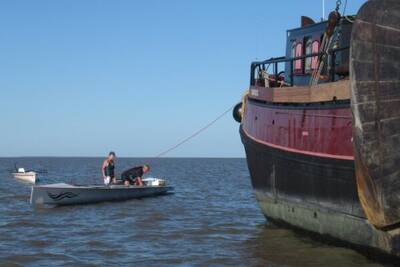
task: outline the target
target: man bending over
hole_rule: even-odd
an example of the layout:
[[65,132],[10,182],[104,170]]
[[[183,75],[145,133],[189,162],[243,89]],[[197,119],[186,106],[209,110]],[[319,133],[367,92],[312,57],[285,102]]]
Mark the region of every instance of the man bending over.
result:
[[123,182],[124,180],[124,185],[128,186],[130,185],[143,186],[142,176],[150,171],[150,166],[145,164],[145,165],[132,168],[128,170],[123,172],[121,175]]

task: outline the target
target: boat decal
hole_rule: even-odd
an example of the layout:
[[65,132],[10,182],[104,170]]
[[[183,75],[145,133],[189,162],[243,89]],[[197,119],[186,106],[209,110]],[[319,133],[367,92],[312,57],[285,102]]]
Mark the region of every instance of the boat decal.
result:
[[47,192],[47,195],[52,199],[56,201],[59,201],[65,198],[73,198],[78,196],[78,195],[71,192],[64,192],[57,194],[53,194],[49,192]]

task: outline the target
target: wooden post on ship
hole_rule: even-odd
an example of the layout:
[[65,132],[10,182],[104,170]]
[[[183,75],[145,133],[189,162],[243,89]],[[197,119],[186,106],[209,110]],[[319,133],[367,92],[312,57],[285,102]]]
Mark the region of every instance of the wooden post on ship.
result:
[[359,196],[363,208],[370,222],[380,229],[390,229],[400,223],[400,79],[400,0],[371,0],[364,5],[359,12],[353,29],[351,45],[351,84],[353,123],[353,139],[355,151],[355,165]]

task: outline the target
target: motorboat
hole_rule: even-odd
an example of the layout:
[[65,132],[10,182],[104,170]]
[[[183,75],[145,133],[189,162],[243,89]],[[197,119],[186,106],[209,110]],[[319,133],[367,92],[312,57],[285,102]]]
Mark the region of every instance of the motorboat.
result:
[[112,185],[78,185],[63,183],[36,185],[32,186],[30,201],[32,205],[66,205],[85,204],[112,201],[121,201],[168,194],[173,192],[174,188],[170,186],[167,186],[165,180],[154,178],[148,178],[143,180],[145,186],[125,185],[120,184]]
[[27,171],[23,168],[17,168],[15,172],[14,172],[11,174],[15,177],[14,178],[28,182],[33,183],[33,184],[36,183],[37,175],[38,174],[34,171]]

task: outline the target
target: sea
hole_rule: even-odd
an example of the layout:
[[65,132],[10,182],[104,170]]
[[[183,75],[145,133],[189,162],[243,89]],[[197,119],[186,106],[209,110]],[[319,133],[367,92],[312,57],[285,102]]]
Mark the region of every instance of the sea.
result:
[[116,158],[117,174],[128,168],[146,163],[151,165],[150,176],[164,178],[175,188],[174,194],[126,201],[59,207],[32,207],[29,202],[31,185],[14,179],[10,173],[16,164],[27,169],[44,169],[48,172],[39,176],[41,184],[60,182],[83,184],[101,183],[101,170],[102,158],[55,158],[34,157],[30,158],[0,158],[0,266],[330,266],[334,267],[343,266],[396,266],[391,261],[378,259],[361,251],[357,251],[342,245],[333,244],[285,227],[273,225],[262,214],[254,197],[245,159],[181,158]]

